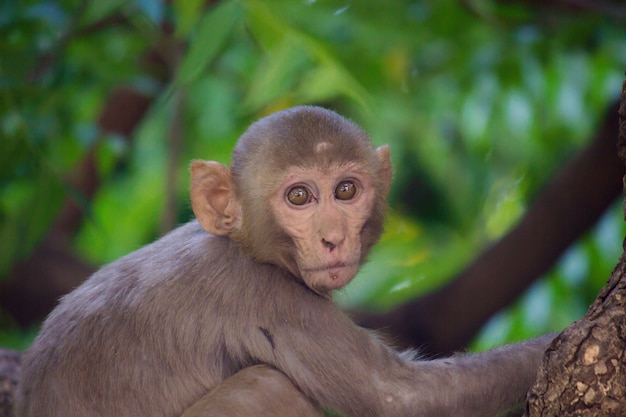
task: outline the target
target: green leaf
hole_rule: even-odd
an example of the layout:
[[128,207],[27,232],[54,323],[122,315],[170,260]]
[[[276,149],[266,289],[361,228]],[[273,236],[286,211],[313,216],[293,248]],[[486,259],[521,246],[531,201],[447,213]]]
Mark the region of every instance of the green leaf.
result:
[[233,29],[241,19],[243,12],[238,2],[232,0],[230,1],[225,1],[206,14],[201,23],[200,26],[191,43],[189,49],[182,62],[176,80],[176,84],[186,84],[197,79],[206,68],[215,58],[225,44]]
[[288,94],[294,90],[294,86],[300,76],[310,65],[306,56],[299,45],[289,39],[285,39],[279,47],[273,49],[269,55],[259,67],[255,73],[253,78],[244,103],[244,108],[255,109],[262,107],[284,95]]
[[65,194],[62,185],[56,176],[47,171],[43,170],[32,177],[13,181],[4,185],[0,191],[0,245],[3,249],[0,259],[0,276],[4,275],[17,260],[24,259],[37,245],[48,230],[58,213]]
[[81,20],[82,20],[83,24],[87,24],[102,19],[118,10],[127,4],[127,0],[109,0],[105,1],[94,1],[86,2],[86,8]]
[[174,0],[172,4],[173,9],[176,16],[176,36],[181,39],[187,38],[196,25],[199,19],[202,17],[203,9],[205,2],[202,0]]
[[[249,0],[245,4],[249,18],[250,28],[259,42],[267,51],[271,61],[263,68],[267,71],[257,76],[246,101],[248,105],[255,103],[259,104],[273,95],[277,96],[281,90],[288,90],[290,78],[301,78],[300,87],[295,93],[299,102],[311,102],[343,95],[355,101],[368,113],[372,113],[373,104],[369,93],[339,59],[335,57],[328,44],[300,29],[290,24],[264,2]],[[312,68],[300,68],[305,61],[304,56],[314,64]],[[259,97],[260,93],[266,96]],[[284,78],[288,75],[293,77]],[[310,87],[309,82],[313,83]]]

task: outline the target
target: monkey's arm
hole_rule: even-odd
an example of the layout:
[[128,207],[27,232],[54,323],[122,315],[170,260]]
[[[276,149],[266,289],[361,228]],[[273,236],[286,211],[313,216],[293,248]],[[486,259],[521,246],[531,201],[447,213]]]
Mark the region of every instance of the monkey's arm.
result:
[[452,416],[494,416],[521,404],[534,381],[545,350],[555,335],[546,335],[521,343],[508,345],[476,354],[466,354],[438,360],[414,362],[413,367],[420,383],[420,387],[417,399],[420,403],[427,404],[431,414],[423,415]]
[[467,417],[496,415],[520,403],[534,380],[544,351],[553,336],[547,336],[518,344],[506,346],[482,353],[429,361],[411,361],[390,349],[367,332],[355,325],[340,312],[327,306],[323,309],[315,308],[316,315],[299,317],[301,326],[284,326],[271,330],[273,351],[265,360],[283,372],[308,396],[316,400],[324,408],[354,416],[444,416]]

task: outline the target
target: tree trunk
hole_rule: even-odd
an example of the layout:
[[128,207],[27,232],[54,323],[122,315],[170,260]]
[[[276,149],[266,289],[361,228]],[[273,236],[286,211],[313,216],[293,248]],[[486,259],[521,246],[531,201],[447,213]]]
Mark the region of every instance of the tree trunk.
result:
[[[626,244],[625,250],[607,285],[602,290],[584,317],[570,326],[555,339],[547,351],[537,381],[529,393],[526,411],[527,417],[570,416],[626,416]],[[622,160],[626,162],[626,82],[624,82],[619,112],[620,118],[618,146],[618,154]],[[626,177],[624,177],[624,191],[626,195]]]

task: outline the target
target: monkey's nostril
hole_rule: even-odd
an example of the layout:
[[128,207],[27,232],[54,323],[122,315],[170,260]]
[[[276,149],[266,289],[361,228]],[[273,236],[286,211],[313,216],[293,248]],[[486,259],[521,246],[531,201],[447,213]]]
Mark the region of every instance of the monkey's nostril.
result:
[[337,246],[333,243],[324,239],[322,239],[322,244],[328,248],[332,250],[333,249]]

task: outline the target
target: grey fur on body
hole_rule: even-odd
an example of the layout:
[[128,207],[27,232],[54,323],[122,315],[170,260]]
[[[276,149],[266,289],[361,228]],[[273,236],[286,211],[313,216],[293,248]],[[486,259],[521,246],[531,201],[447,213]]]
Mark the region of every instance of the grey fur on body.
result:
[[510,346],[484,354],[413,363],[405,360],[354,324],[327,299],[316,294],[280,268],[252,261],[228,238],[210,236],[194,220],[157,241],[103,268],[78,289],[64,298],[47,320],[40,335],[25,357],[17,409],[17,417],[151,416],[175,417],[226,378],[241,369],[259,363],[270,364],[283,371],[304,392],[325,406],[358,416],[462,416],[483,415],[476,410],[496,412],[520,400],[532,382],[546,341],[527,342],[524,347]]
[[310,400],[301,393],[283,373],[267,365],[258,365],[245,368],[226,380],[188,409],[181,417],[236,417],[243,416],[292,417],[324,417],[323,412],[317,408]]

